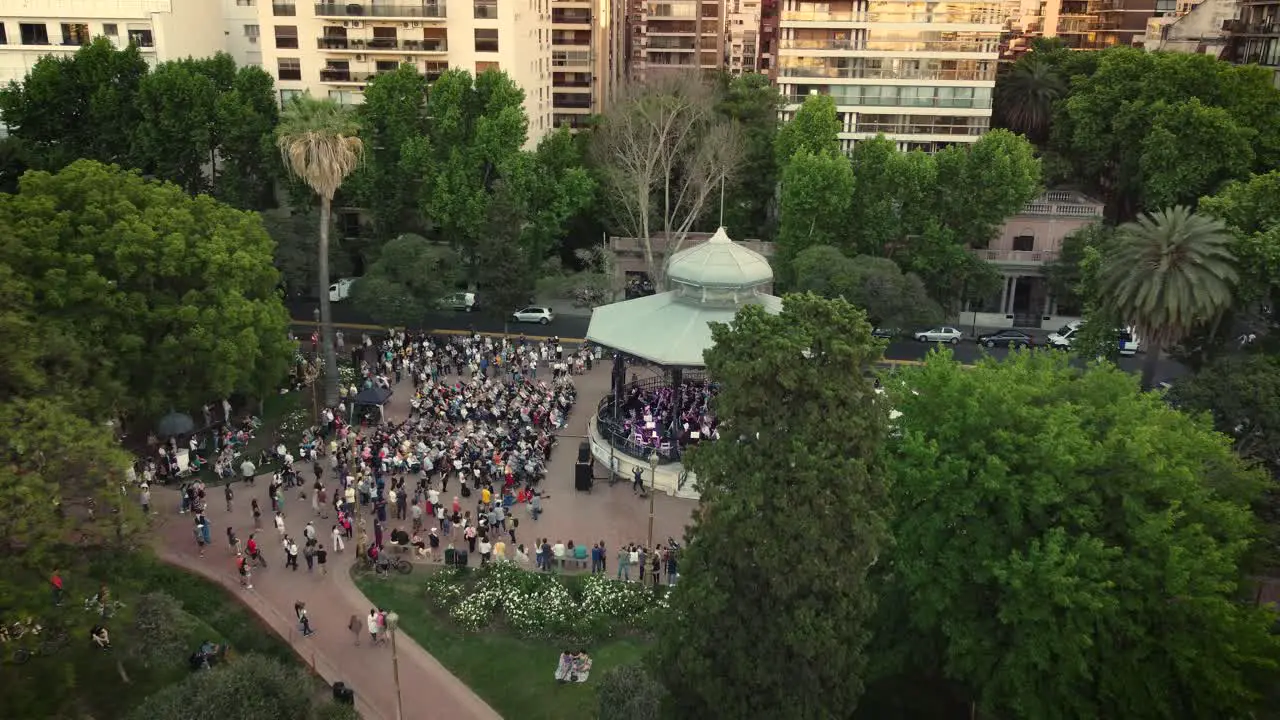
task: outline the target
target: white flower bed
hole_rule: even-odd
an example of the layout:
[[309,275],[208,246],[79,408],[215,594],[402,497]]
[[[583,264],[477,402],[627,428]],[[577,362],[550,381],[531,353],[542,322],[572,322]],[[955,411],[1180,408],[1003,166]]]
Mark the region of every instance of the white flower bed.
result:
[[583,577],[581,598],[575,597],[563,576],[525,571],[510,563],[499,562],[473,571],[441,571],[432,575],[425,584],[425,594],[428,601],[441,607],[458,626],[470,630],[477,630],[500,623],[523,635],[565,637],[610,636],[621,630],[642,628],[652,619],[651,614],[668,608],[665,595],[639,583],[615,581],[600,575]]

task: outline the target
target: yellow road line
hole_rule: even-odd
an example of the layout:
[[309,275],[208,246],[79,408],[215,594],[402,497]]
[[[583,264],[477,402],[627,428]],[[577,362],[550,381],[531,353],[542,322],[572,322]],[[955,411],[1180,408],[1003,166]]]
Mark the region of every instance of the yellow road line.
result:
[[[382,332],[387,330],[388,326],[353,323],[332,323],[334,328]],[[550,337],[538,335],[530,335],[526,333],[508,333],[480,331],[480,335],[488,337],[516,339],[522,335],[528,337]],[[459,335],[467,335],[470,331],[451,329],[436,329],[431,331],[432,334]],[[562,343],[581,344],[585,342],[585,338],[561,337]],[[314,321],[293,319],[291,324],[301,326],[314,326],[318,324]]]

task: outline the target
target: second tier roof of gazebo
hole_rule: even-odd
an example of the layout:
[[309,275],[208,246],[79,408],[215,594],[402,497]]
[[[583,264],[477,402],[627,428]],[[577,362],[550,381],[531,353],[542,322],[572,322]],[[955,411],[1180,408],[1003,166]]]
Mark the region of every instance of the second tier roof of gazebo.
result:
[[732,241],[722,227],[707,242],[685,249],[668,259],[666,276],[671,291],[594,308],[586,340],[665,367],[703,367],[703,352],[713,345],[710,322],[731,323],[740,307],[759,304],[774,315],[781,311],[781,299],[766,292],[773,280],[773,272],[764,256]]

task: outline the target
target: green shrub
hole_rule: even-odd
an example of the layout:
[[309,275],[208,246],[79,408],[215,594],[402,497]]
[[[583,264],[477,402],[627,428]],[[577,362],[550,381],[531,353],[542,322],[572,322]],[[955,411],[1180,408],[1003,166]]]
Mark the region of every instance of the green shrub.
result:
[[623,665],[604,672],[597,690],[599,706],[598,720],[655,720],[659,717],[665,692],[659,683],[641,667],[636,665]]
[[129,646],[131,656],[136,658],[146,667],[162,666],[183,663],[197,644],[205,639],[219,639],[215,631],[202,621],[185,611],[181,602],[166,593],[154,592],[139,596],[134,611],[134,628],[138,633]]

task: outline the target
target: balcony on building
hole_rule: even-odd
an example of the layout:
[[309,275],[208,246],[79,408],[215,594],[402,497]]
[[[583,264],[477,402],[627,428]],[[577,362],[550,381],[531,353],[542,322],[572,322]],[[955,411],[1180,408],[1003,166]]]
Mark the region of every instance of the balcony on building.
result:
[[838,107],[878,107],[933,108],[987,110],[992,107],[992,87],[890,85],[795,85],[793,92],[786,97],[787,105],[799,106],[808,96],[814,94],[830,96]]
[[554,127],[567,127],[574,130],[579,130],[589,128],[591,121],[591,116],[587,114],[552,113],[552,123]]
[[575,93],[552,92],[552,107],[555,112],[567,114],[590,113],[592,109],[592,100],[591,95]]
[[394,27],[373,27],[373,37],[352,38],[346,28],[334,26],[324,27],[324,34],[317,39],[317,49],[347,53],[369,53],[374,54],[395,52],[404,53],[447,53],[447,31],[441,27],[398,29]]
[[777,65],[779,77],[850,79],[977,81],[994,81],[997,69],[997,61],[988,59],[879,58],[787,55],[780,57]]
[[553,72],[552,83],[553,91],[557,92],[582,93],[590,93],[593,85],[592,73],[586,72],[558,72]]
[[966,116],[859,113],[851,133],[868,137],[881,134],[895,138],[922,136],[975,140],[989,130],[990,119],[988,115]]
[[591,47],[592,35],[591,30],[565,30],[553,29],[551,33],[551,45],[556,46]]
[[425,2],[417,4],[403,4],[393,5],[371,2],[349,2],[315,4],[315,16],[323,18],[368,18],[391,19],[446,19],[446,6],[444,2]]
[[571,50],[567,49],[552,49],[552,67],[557,70],[580,69],[589,73],[592,68],[592,54],[589,48]]
[[592,22],[592,13],[590,9],[584,8],[573,8],[553,7],[551,17],[552,25],[577,25],[590,26]]

